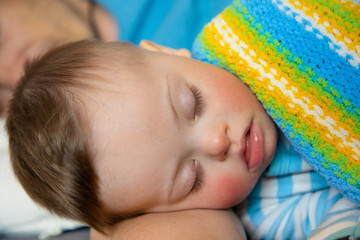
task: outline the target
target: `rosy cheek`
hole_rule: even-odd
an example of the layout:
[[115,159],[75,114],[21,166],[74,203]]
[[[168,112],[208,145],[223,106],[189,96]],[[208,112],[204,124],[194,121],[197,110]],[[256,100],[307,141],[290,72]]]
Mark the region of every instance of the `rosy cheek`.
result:
[[246,186],[243,185],[245,184],[240,183],[238,178],[227,176],[219,176],[216,178],[214,178],[215,181],[211,183],[212,187],[213,196],[214,202],[215,200],[214,205],[217,205],[217,207],[222,208],[226,208],[231,207],[237,204],[241,201],[248,195],[248,191],[249,191]]

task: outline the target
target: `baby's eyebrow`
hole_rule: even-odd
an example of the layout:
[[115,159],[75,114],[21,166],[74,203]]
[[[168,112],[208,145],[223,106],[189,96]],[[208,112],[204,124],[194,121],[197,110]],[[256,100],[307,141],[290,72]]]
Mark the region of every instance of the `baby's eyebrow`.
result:
[[3,38],[2,40],[2,36],[1,27],[0,28],[0,49],[1,49]]
[[171,175],[170,181],[168,182],[167,187],[168,187],[167,192],[168,195],[167,196],[168,201],[170,202],[171,197],[173,190],[175,181],[177,174],[177,173],[178,172],[176,168]]
[[[171,90],[170,81],[167,74],[166,79],[166,85],[167,89],[166,90],[167,100],[169,107],[171,110],[172,119],[174,119],[176,127],[180,127],[180,122],[179,117],[173,103],[171,96]],[[175,180],[179,170],[178,166],[172,171],[170,181],[168,181],[168,201],[170,201],[171,196],[174,186]]]
[[171,94],[170,85],[168,76],[166,76],[167,92],[167,97],[171,111],[176,124],[178,126],[180,125],[179,118],[173,103],[172,101]]

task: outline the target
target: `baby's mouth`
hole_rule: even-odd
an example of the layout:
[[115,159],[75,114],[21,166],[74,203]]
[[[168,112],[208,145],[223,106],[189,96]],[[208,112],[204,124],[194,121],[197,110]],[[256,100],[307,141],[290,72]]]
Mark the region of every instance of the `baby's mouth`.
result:
[[245,136],[245,145],[244,156],[247,163],[249,165],[251,154],[251,147],[249,143],[250,141],[250,130],[249,128]]
[[261,130],[258,127],[254,122],[252,122],[250,127],[246,133],[245,140],[245,144],[244,157],[247,163],[249,171],[250,170],[254,169],[258,166],[259,166],[262,161],[263,155],[263,138]]

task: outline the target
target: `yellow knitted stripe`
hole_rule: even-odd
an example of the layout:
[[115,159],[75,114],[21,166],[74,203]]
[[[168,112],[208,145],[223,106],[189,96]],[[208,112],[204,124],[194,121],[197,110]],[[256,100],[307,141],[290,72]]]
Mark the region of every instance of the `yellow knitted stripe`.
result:
[[[259,49],[265,44],[261,41],[259,36],[244,36],[243,32],[251,34],[252,32],[246,25],[239,20],[239,16],[235,17],[233,16],[231,11],[225,10],[222,15],[226,25],[228,27],[233,31],[234,35],[238,37],[242,40],[249,46],[252,46],[248,49],[256,49],[257,57],[253,57],[253,61],[259,64],[261,61],[267,63],[265,64],[273,63],[270,69],[274,72],[274,69],[278,74],[278,75],[292,80],[291,86],[301,90],[296,95],[300,97],[304,96],[308,96],[307,101],[302,99],[301,101],[308,103],[308,109],[314,110],[314,105],[322,106],[322,110],[323,114],[321,118],[324,120],[325,116],[331,116],[338,125],[335,129],[339,131],[341,128],[350,133],[358,139],[360,139],[359,130],[356,134],[352,128],[352,127],[356,128],[356,123],[352,120],[352,116],[343,116],[347,112],[344,106],[340,105],[340,109],[334,107],[330,99],[327,98],[324,93],[318,92],[316,88],[308,88],[309,85],[307,84],[305,79],[300,77],[298,80],[299,82],[294,81],[290,74],[296,74],[299,76],[304,74],[309,78],[311,73],[301,72],[296,64],[289,66],[290,62],[284,62],[276,48]],[[342,118],[345,119],[346,124],[342,122]],[[230,39],[235,37],[230,36]],[[304,85],[307,89],[304,90]],[[279,66],[281,66],[281,70]]]
[[[320,76],[315,83],[311,77],[315,75],[314,71],[308,67],[305,66],[306,72],[300,70],[298,64],[303,65],[302,60],[292,55],[292,53],[286,49],[281,52],[277,51],[276,47],[282,49],[284,49],[276,39],[273,40],[276,45],[267,43],[268,39],[272,38],[270,34],[260,35],[256,29],[252,31],[256,31],[257,35],[251,38],[253,40],[251,41],[260,40],[255,43],[268,56],[270,56],[270,62],[274,64],[277,62],[279,67],[280,65],[284,72],[289,73],[289,77],[295,81],[297,81],[300,86],[307,91],[313,96],[326,106],[325,110],[327,115],[331,115],[335,110],[338,114],[335,115],[336,122],[342,122],[346,124],[346,129],[349,127],[360,136],[360,119],[354,114],[347,110],[344,104],[341,104],[333,97],[339,95],[335,90],[331,95],[323,89],[327,86],[327,81]],[[248,22],[244,17],[244,15],[231,6],[222,13],[222,17],[227,20],[229,26],[233,29],[242,28],[238,30],[242,32],[249,30],[242,25],[249,25],[249,21],[254,25],[255,21],[250,15],[246,15]],[[285,58],[288,56],[295,60],[296,63],[290,62]],[[248,11],[240,5],[238,7],[245,13]],[[270,48],[274,49],[275,53],[266,53]],[[257,23],[255,28],[262,30],[261,26]],[[310,101],[315,105],[320,105],[318,101]],[[281,57],[286,60],[288,64],[284,64],[281,59]],[[330,109],[330,113],[326,109]],[[303,75],[306,79],[302,78]],[[253,29],[254,27],[249,27]],[[263,49],[265,47],[268,49]]]
[[[333,0],[333,1],[342,5],[342,9],[343,8],[348,11],[353,13],[356,16],[360,18],[360,5],[358,4],[357,4],[351,0]],[[354,20],[358,20],[356,19],[354,18]]]
[[[255,40],[255,36],[246,36],[242,35],[242,32],[249,32],[248,29],[242,29],[246,31],[239,29],[236,33],[242,41],[243,41],[255,51],[253,52],[247,48],[244,49],[246,55],[245,57],[241,57],[236,50],[230,50],[231,54],[234,58],[225,60],[230,63],[234,62],[235,57],[237,61],[241,59],[244,65],[238,64],[236,70],[238,73],[247,72],[247,73],[251,72],[253,76],[247,76],[247,78],[242,79],[249,84],[252,79],[264,79],[256,83],[259,87],[255,86],[254,91],[259,93],[260,86],[266,89],[267,86],[273,85],[255,69],[251,70],[250,71],[251,65],[245,63],[249,57],[254,62],[261,65],[261,61],[266,62],[271,62],[268,57],[276,55],[269,49],[267,49],[268,53],[264,54],[256,47],[260,42],[256,43],[255,45],[251,44],[251,39]],[[326,126],[321,127],[317,126],[316,130],[320,130],[319,134],[323,141],[327,142],[334,146],[339,152],[344,154],[351,160],[353,155],[357,155],[352,149],[347,146],[348,144],[344,143],[343,148],[338,144],[333,144],[336,142],[344,142],[337,136],[331,135]],[[288,75],[275,65],[269,67],[262,64],[263,67],[266,73],[270,74],[275,69],[278,73],[278,75],[272,75],[277,81],[281,82],[279,76],[286,76],[286,78],[291,79]],[[298,117],[308,115],[305,111],[298,106],[294,107],[284,106],[289,114],[296,114]],[[287,102],[293,102],[293,99],[279,99],[279,97],[284,95],[280,92],[273,91],[271,95],[278,103]],[[315,121],[317,121],[313,115],[306,120],[299,118],[299,121],[306,122],[309,126],[313,126]],[[217,38],[221,40],[222,35],[215,29],[213,29]],[[225,43],[223,50],[232,48]],[[223,42],[213,38],[213,42]],[[309,103],[313,103],[316,99],[311,99]],[[313,109],[311,104],[308,104],[309,109]],[[224,56],[228,56],[229,55],[223,52]],[[295,95],[301,95],[302,92],[297,92],[300,93]],[[247,27],[242,24],[242,28]],[[222,46],[217,46],[218,50]],[[297,91],[302,91],[300,87]],[[210,26],[214,27],[214,23]],[[344,130],[347,126],[343,126]],[[239,39],[236,43],[239,44]],[[228,26],[222,26],[225,28]],[[278,91],[282,91],[279,88]],[[316,123],[320,125],[322,123]]]
[[[342,0],[301,0],[301,3],[296,1],[290,0],[295,4],[299,6],[304,5],[303,10],[307,11],[309,10],[315,12],[324,17],[330,20],[331,19],[343,26],[347,27],[351,33],[351,29],[360,29],[360,6],[351,2],[352,1],[346,2]],[[312,14],[308,16],[313,16]]]
[[[319,1],[309,0],[301,1],[301,3],[296,0],[288,0],[295,8],[303,12],[303,14],[313,19],[317,24],[322,26],[326,29],[328,33],[335,37],[339,42],[343,42],[347,47],[350,50],[357,52],[357,54],[360,58],[360,52],[358,51],[356,46],[360,46],[360,37],[359,39],[360,32],[360,28],[356,27],[353,23],[353,21],[347,21],[338,15],[333,12],[330,8],[318,2]],[[335,3],[331,3],[331,1],[327,1],[328,4],[339,4],[344,5],[344,8],[350,4],[333,1]],[[356,10],[360,12],[360,9]],[[353,13],[356,14],[356,12]]]

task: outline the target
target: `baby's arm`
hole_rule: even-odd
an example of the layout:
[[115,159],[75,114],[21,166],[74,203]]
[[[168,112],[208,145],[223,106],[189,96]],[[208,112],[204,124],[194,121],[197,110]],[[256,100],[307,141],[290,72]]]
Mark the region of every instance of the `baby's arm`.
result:
[[246,239],[245,233],[241,224],[235,215],[231,210],[207,210],[192,210],[175,212],[146,214],[132,219],[127,220],[118,224],[109,230],[110,233],[109,238],[91,229],[91,240],[121,240],[130,239],[135,240],[139,239],[156,240],[166,240],[170,239],[175,240],[191,239],[222,240],[237,240]]

